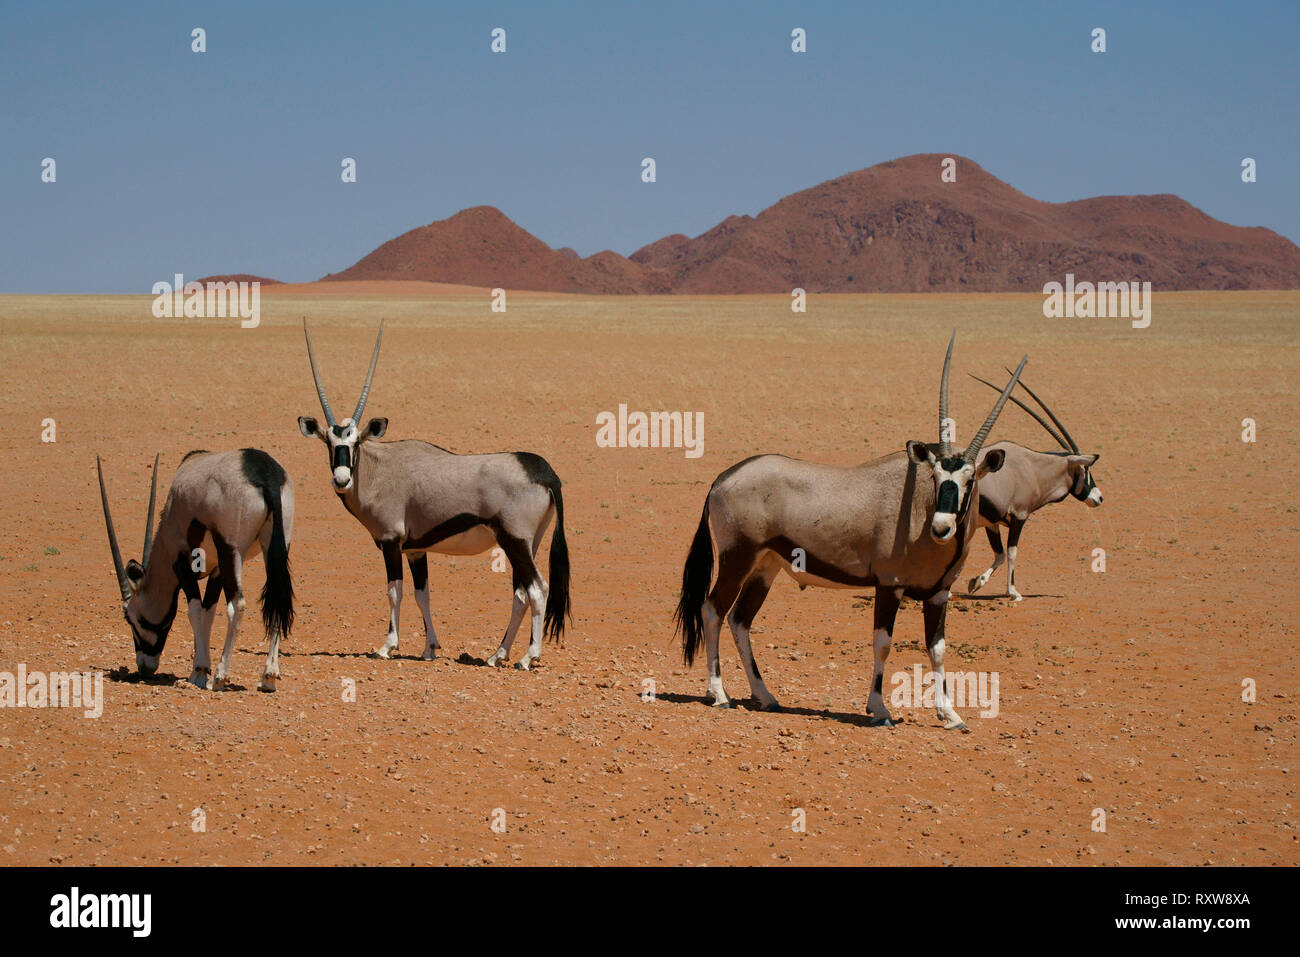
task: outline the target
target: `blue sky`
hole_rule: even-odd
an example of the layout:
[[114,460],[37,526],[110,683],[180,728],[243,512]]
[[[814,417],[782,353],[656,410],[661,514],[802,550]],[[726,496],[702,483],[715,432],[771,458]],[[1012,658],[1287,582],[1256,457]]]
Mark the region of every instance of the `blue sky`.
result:
[[[1300,3],[1019,3],[541,3],[72,3],[5,0],[0,13],[0,292],[135,292],[173,276],[245,271],[301,282],[347,267],[386,239],[474,204],[493,204],[544,241],[590,254],[607,248],[626,254],[671,232],[697,235],[731,213],[756,213],[791,192],[878,162],[922,151],[963,154],[1032,197],[1059,202],[1102,194],[1172,192],[1233,225],[1262,225],[1300,241]],[[344,185],[338,173],[343,156],[357,159],[358,183]],[[1258,161],[1258,183],[1242,184],[1239,164],[1246,155]],[[57,183],[42,184],[40,163],[47,156],[57,160]],[[507,53],[489,52],[490,31],[507,29]],[[793,27],[807,29],[808,53],[790,52]],[[1089,50],[1091,29],[1107,29],[1107,53]],[[207,30],[207,53],[190,52],[190,30]],[[656,158],[658,182],[641,183],[640,161]]]

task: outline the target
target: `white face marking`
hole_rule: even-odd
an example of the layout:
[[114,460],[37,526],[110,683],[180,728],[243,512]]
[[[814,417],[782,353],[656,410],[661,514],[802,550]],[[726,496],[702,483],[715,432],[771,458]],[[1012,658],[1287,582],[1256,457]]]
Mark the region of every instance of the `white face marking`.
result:
[[974,466],[964,463],[958,469],[951,471],[945,468],[941,461],[936,462],[933,468],[936,494],[943,488],[944,483],[950,481],[955,484],[957,494],[952,511],[939,510],[938,503],[931,524],[931,534],[936,541],[945,542],[952,538],[957,529],[957,515],[961,512],[974,472]]

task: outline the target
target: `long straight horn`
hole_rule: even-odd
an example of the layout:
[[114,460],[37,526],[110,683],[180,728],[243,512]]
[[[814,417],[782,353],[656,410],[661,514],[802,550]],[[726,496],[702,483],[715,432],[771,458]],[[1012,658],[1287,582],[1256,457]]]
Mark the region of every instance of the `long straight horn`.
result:
[[1050,409],[1027,385],[1022,382],[1019,386],[1025,390],[1048,415],[1059,429],[1068,444],[1062,443],[1069,451],[1079,455],[1079,448],[1063,425]]
[[152,545],[153,539],[153,517],[155,505],[158,473],[158,465],[160,453],[156,453],[153,469],[153,476],[147,514],[143,551],[141,563],[147,568]]
[[381,320],[378,336],[372,355],[365,383],[352,418],[355,425],[359,430],[361,423],[361,417],[367,400],[376,366],[382,340],[383,320]]
[[303,324],[312,372],[320,403],[328,425],[332,427],[337,424],[327,399],[321,380],[305,317],[303,317]]
[[939,405],[941,451],[942,457],[950,457],[952,453],[951,442],[943,437],[948,433],[948,395],[949,375],[952,352],[955,341],[955,329],[948,345],[942,372]]
[[96,460],[102,504],[113,561],[122,595],[124,601],[130,598],[130,589],[128,585],[123,563],[110,512],[100,459],[97,454]]
[[[1067,451],[1074,451],[1071,447],[1050,424],[1034,410],[1013,395],[1009,399],[1032,417]],[[997,392],[1001,392],[1001,388],[992,383],[972,374],[971,377],[984,384]],[[1024,388],[1024,384],[1020,383],[1020,387]]]
[[1002,391],[995,405],[981,428],[963,454],[963,458],[970,464],[974,464],[983,444],[1006,402],[1017,383],[1020,375],[1027,362],[1027,354],[1022,359],[1017,369],[1006,386]]

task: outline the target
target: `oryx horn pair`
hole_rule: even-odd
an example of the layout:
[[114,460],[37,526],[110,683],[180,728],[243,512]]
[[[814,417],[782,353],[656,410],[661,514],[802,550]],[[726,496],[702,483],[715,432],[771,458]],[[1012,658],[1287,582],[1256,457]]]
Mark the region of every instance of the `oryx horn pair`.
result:
[[[129,599],[132,593],[129,580],[126,573],[112,519],[100,459],[97,454],[96,461],[102,504],[112,556],[123,600]],[[153,540],[153,517],[155,506],[158,471],[159,453],[155,457],[149,503],[148,507],[141,565],[147,568]]]

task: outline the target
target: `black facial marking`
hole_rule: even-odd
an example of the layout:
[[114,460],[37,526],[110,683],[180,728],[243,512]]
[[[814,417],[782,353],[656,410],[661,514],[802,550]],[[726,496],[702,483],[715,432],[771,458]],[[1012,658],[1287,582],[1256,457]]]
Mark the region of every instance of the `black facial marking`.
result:
[[958,486],[953,480],[945,480],[940,484],[935,507],[936,512],[947,513],[956,513],[958,505]]
[[350,469],[350,449],[347,445],[341,444],[333,448],[332,467],[336,469],[341,467]]
[[959,457],[947,457],[940,460],[940,466],[946,471],[950,473],[955,473],[960,471],[965,467],[966,463],[964,459]]

